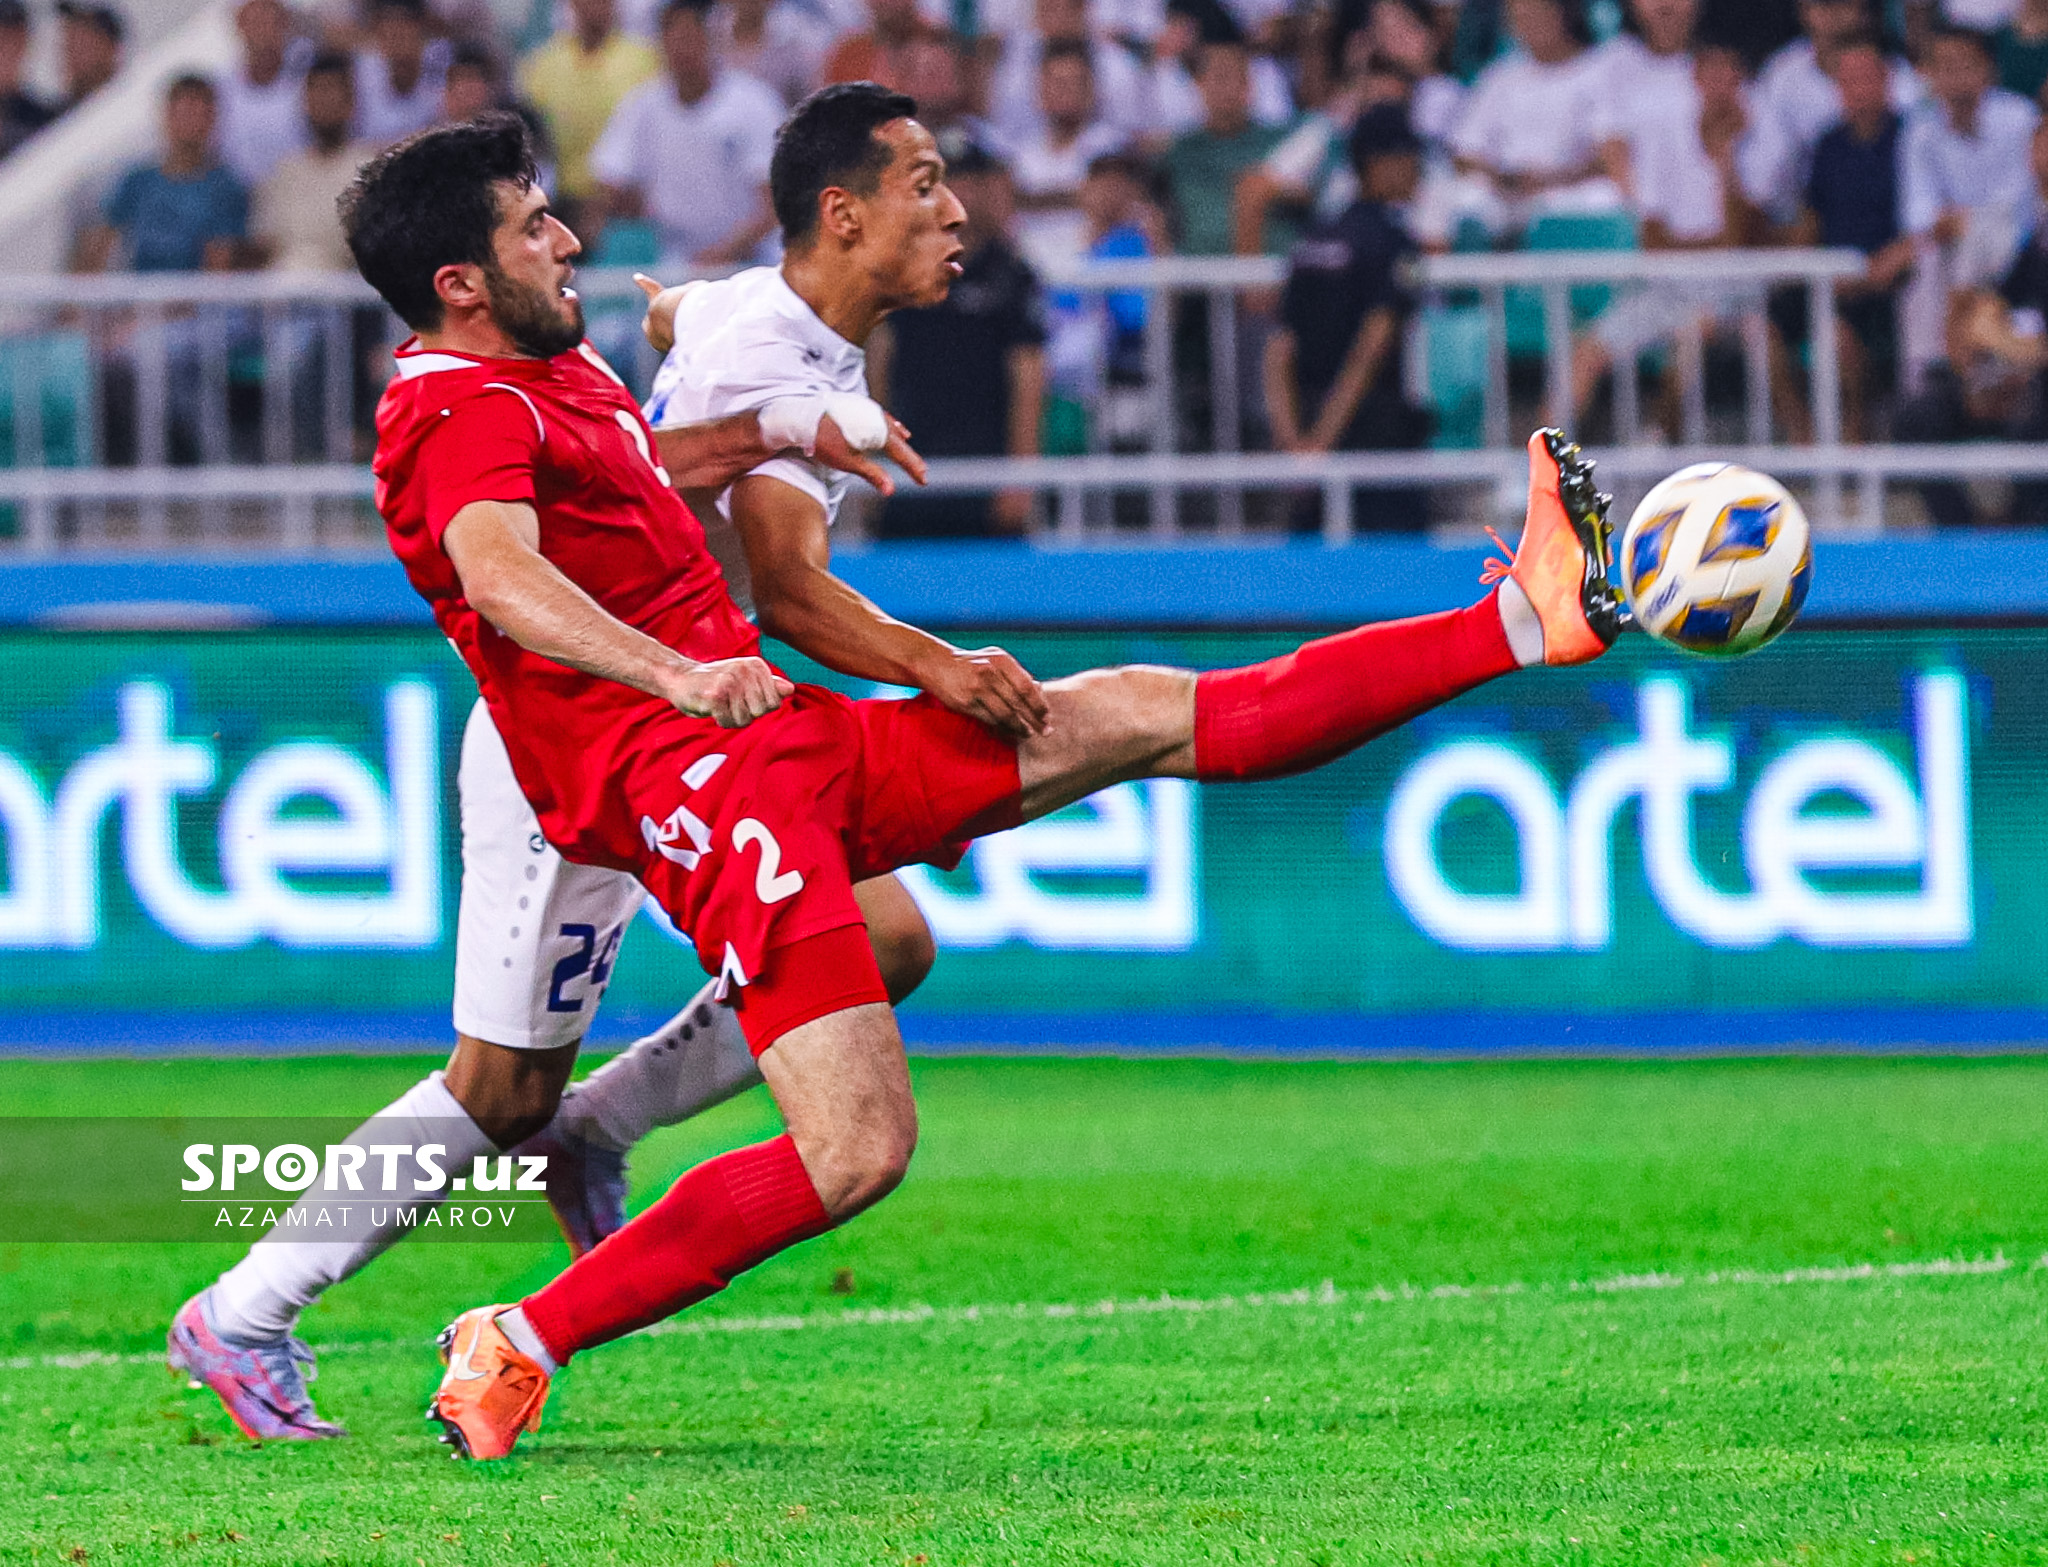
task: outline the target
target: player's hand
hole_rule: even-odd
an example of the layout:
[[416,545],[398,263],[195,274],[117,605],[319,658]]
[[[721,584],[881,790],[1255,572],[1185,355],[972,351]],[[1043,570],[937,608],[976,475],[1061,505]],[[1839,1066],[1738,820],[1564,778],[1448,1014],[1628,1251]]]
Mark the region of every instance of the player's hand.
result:
[[949,710],[974,718],[1007,735],[1020,739],[1049,732],[1050,708],[1042,688],[1011,655],[998,647],[969,650],[951,649],[925,673],[921,686]]
[[[819,420],[813,455],[816,460],[832,468],[853,474],[865,480],[886,498],[896,490],[893,479],[874,458],[851,445],[835,420],[827,414]],[[926,482],[927,472],[924,460],[909,444],[910,431],[892,416],[886,416],[889,433],[882,451],[920,486]]]
[[651,346],[665,356],[673,346],[675,315],[682,297],[696,282],[666,287],[650,276],[636,271],[632,279],[646,295],[649,302],[643,321],[643,332]]
[[776,673],[766,662],[756,658],[739,658],[696,665],[675,678],[668,698],[678,709],[693,716],[709,717],[725,728],[739,729],[779,707],[794,691],[794,685]]

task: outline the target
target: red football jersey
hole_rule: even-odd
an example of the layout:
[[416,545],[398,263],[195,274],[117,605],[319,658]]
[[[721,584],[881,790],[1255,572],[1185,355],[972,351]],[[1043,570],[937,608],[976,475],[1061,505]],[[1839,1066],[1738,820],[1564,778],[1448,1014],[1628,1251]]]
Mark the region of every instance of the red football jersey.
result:
[[624,865],[599,829],[618,759],[637,725],[674,710],[657,698],[533,654],[496,630],[468,604],[440,541],[444,528],[463,507],[481,500],[526,503],[538,512],[540,553],[611,614],[691,659],[709,661],[759,654],[759,636],[733,602],[700,525],[672,488],[639,408],[619,378],[588,344],[550,360],[490,359],[421,349],[415,339],[397,350],[398,371],[377,412],[376,502],[395,554],[478,681],[522,786],[551,842],[569,858]]

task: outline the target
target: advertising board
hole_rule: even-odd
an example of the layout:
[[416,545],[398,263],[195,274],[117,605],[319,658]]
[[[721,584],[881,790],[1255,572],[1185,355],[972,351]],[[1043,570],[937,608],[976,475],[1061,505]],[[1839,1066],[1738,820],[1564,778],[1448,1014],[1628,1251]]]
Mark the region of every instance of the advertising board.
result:
[[[941,961],[905,1016],[910,1037],[928,1044],[1289,1049],[1692,1048],[1724,1043],[2026,1041],[2048,1024],[2048,631],[1808,631],[1736,663],[1682,658],[1635,638],[1594,667],[1516,676],[1470,694],[1318,773],[1254,787],[1139,782],[975,847],[959,871],[905,873],[940,941]],[[17,1048],[435,1044],[445,1039],[460,864],[453,795],[456,750],[474,687],[432,632],[361,628],[186,633],[0,632],[0,828],[7,876],[0,897],[0,1044]],[[1284,652],[1297,638],[1265,633],[1031,632],[1001,639],[1042,676],[1125,660],[1218,667]],[[667,1015],[701,980],[688,947],[650,916],[627,935],[594,1040],[616,1040]]]

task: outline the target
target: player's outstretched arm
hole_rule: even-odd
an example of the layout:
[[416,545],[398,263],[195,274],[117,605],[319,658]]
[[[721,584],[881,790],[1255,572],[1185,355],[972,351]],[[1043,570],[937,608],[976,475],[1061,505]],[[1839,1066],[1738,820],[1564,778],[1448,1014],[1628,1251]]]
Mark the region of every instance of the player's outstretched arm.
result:
[[584,672],[620,682],[671,703],[685,713],[713,718],[723,727],[738,728],[775,709],[795,689],[761,660],[749,658],[698,664],[613,617],[538,552],[539,520],[531,505],[480,500],[462,508],[445,528],[441,544],[458,576],[466,601],[498,630],[528,650]]
[[857,677],[927,690],[952,711],[966,714],[1017,738],[1045,733],[1050,714],[1042,688],[1009,654],[998,648],[964,650],[889,615],[831,572],[827,514],[816,498],[777,478],[754,474],[735,483],[729,495],[730,512],[747,558],[759,622],[762,628],[829,668]]

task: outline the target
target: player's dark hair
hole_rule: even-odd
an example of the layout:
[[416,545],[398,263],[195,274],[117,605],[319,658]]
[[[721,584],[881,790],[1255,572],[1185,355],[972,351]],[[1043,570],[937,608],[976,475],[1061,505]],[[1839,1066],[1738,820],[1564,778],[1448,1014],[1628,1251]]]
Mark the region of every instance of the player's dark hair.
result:
[[218,101],[216,84],[207,76],[196,73],[184,73],[174,77],[167,85],[164,92],[164,102],[189,94],[203,97],[210,103]]
[[779,129],[772,157],[770,179],[772,204],[786,247],[806,242],[817,226],[819,197],[827,188],[838,187],[863,195],[872,193],[892,154],[875,134],[884,124],[916,115],[915,100],[870,81],[831,85],[805,99]]
[[664,30],[669,22],[678,15],[691,14],[704,21],[715,0],[667,0],[660,10],[657,31]]
[[360,273],[411,328],[429,331],[440,324],[443,312],[433,279],[441,267],[461,264],[494,265],[493,234],[501,217],[497,186],[507,181],[524,192],[537,182],[538,174],[525,125],[517,115],[498,110],[466,123],[433,128],[400,142],[368,162],[338,201],[344,233]]
[[1077,39],[1057,39],[1042,45],[1039,62],[1041,69],[1060,59],[1074,60],[1085,66],[1092,72],[1094,63],[1092,48],[1088,42]]

